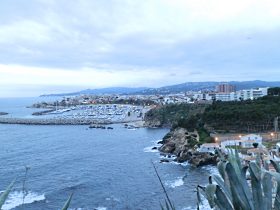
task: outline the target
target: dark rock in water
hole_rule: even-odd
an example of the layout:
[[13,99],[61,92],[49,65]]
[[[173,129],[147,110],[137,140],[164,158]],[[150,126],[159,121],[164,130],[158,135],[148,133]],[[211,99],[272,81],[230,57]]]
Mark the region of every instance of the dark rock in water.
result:
[[158,141],[157,144],[163,144],[165,142],[163,141]]
[[[45,115],[56,110],[52,109],[50,110],[46,110],[32,113],[32,115],[36,116]],[[1,114],[0,113],[0,115],[1,115]]]
[[160,162],[161,163],[169,162],[169,160],[165,159],[161,159]]
[[127,127],[128,125],[129,124],[124,124],[124,127]]
[[197,167],[206,165],[213,164],[213,165],[217,164],[218,160],[218,156],[216,155],[215,155],[208,153],[198,153],[200,154],[193,155],[189,161],[192,165]]
[[157,147],[153,147],[152,150],[157,150]]
[[106,127],[104,126],[99,127],[102,129],[106,129]]
[[168,155],[168,158],[171,158],[171,155]]
[[4,112],[0,112],[0,116],[3,115],[8,115],[8,113]]
[[107,129],[113,129],[113,127],[107,127]]

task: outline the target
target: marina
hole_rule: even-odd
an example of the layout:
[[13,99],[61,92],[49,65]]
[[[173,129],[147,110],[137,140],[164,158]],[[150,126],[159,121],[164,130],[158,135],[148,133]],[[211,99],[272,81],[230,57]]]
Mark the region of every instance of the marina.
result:
[[107,104],[105,105],[84,105],[76,106],[65,108],[45,110],[39,112],[35,112],[31,115],[24,117],[20,117],[8,115],[0,118],[0,124],[15,124],[38,125],[79,125],[102,124],[124,123],[137,122],[142,121],[144,115],[149,109],[149,107],[126,105]]

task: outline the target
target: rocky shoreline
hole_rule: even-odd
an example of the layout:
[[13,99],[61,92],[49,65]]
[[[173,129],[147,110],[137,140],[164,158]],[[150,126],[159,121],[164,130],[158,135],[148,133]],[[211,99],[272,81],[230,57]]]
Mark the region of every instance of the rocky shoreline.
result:
[[[192,165],[197,167],[205,165],[213,164],[215,165],[218,161],[218,156],[210,153],[202,153],[197,151],[197,144],[199,140],[198,134],[195,132],[189,132],[187,129],[183,128],[176,128],[175,130],[171,130],[170,132],[166,134],[162,141],[161,141],[157,143],[162,144],[158,149],[161,153],[165,154],[168,156],[175,155],[176,157],[174,161],[181,163],[187,161]],[[160,162],[168,162],[164,160]]]

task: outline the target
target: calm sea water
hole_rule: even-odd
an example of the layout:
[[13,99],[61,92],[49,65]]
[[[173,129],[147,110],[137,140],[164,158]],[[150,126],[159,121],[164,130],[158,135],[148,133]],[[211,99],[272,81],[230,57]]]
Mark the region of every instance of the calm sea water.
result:
[[[17,176],[16,185],[3,209],[28,210],[56,210],[61,208],[69,195],[73,192],[74,196],[71,205],[71,209],[94,210],[92,209],[105,210],[142,209],[153,210],[160,209],[160,203],[164,202],[164,195],[151,163],[152,160],[157,168],[171,199],[176,205],[177,209],[195,209],[196,201],[195,185],[200,184],[205,184],[210,173],[216,170],[210,166],[197,169],[189,166],[172,163],[159,163],[160,154],[152,151],[151,147],[167,133],[168,129],[149,129],[143,128],[135,130],[127,130],[121,125],[113,125],[113,130],[90,129],[86,126],[38,126],[16,125],[0,125],[0,192]],[[28,117],[32,111],[23,107],[39,99],[0,99],[0,110],[9,112],[14,116]],[[25,187],[28,192],[22,205],[23,192],[22,188],[26,166],[30,167],[28,173]]]

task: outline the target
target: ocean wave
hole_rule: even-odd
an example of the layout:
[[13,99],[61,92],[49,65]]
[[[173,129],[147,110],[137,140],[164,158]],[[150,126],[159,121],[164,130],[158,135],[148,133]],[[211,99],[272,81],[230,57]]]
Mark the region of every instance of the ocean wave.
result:
[[120,199],[113,196],[109,197],[108,197],[104,200],[109,201],[120,202]]
[[[92,210],[107,210],[107,208],[105,207],[97,207]],[[86,210],[88,209],[80,208],[73,208],[75,209],[70,208],[69,210]]]
[[189,166],[190,165],[187,161],[182,163],[177,162],[175,161],[171,161],[173,162],[169,162],[172,164],[184,166]]
[[168,181],[164,184],[169,187],[174,188],[184,185],[183,177],[179,177],[175,180],[171,181]]
[[[212,210],[210,206],[209,205],[208,201],[202,196],[201,199],[202,197],[202,204],[199,205],[199,209],[208,210]],[[197,206],[193,207],[194,206],[188,206],[190,207],[185,207],[180,210],[197,210]]]
[[150,152],[155,153],[159,152],[158,149],[152,149],[157,146],[148,146],[150,147],[146,147],[142,150],[145,152]]
[[98,207],[93,210],[107,210],[107,208],[105,207]]
[[215,175],[213,174],[218,175],[219,175],[219,172],[216,166],[210,165],[206,165],[208,166],[204,166],[200,169],[203,169],[209,172],[209,175]]
[[[24,194],[23,191],[15,191],[10,193],[7,200],[3,206],[2,207],[3,210],[9,210],[21,205],[22,205],[23,199]],[[28,192],[24,200],[24,204],[30,204],[36,201],[40,201],[45,200],[45,195],[43,194],[40,195],[34,192]]]
[[[159,152],[158,149],[161,145],[162,144],[158,144],[159,141],[163,141],[161,139],[159,140],[155,140],[151,141],[152,145],[152,146],[145,147],[143,150],[145,152],[150,152],[155,153]],[[157,147],[157,149],[156,149],[152,150],[154,149],[151,149],[155,147]]]

